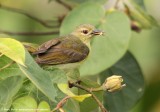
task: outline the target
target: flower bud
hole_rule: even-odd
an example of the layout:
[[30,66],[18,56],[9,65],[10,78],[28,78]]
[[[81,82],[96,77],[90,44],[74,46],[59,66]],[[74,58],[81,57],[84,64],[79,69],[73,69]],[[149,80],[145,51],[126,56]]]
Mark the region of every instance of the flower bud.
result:
[[113,92],[119,90],[125,86],[126,86],[126,84],[122,84],[123,80],[122,76],[114,75],[112,76],[107,78],[103,84],[102,86],[104,90],[106,90],[110,92]]

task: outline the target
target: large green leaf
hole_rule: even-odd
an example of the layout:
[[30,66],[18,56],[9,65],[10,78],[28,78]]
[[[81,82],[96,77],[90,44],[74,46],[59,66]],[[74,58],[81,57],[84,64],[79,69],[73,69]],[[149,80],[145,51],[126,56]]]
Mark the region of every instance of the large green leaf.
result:
[[7,108],[8,109],[10,108],[13,97],[18,91],[22,85],[23,79],[22,77],[18,76],[13,76],[8,78],[4,80],[1,80],[0,83],[0,111],[7,112]]
[[27,51],[26,52],[26,58],[25,63],[26,67],[19,65],[20,68],[25,75],[31,80],[33,84],[47,96],[49,97],[49,99],[55,102],[56,102],[55,98],[57,95],[56,91],[57,91],[56,87],[53,85],[49,72],[45,71],[37,65],[33,59]]
[[16,63],[13,63],[13,61],[7,57],[6,56],[2,56],[1,58],[0,56],[0,79],[4,79],[12,76],[22,75],[23,74]]
[[31,112],[35,112],[37,108],[37,103],[34,98],[33,98],[29,96],[26,96],[19,98],[14,101],[12,105],[14,112],[20,112],[18,111],[24,112],[28,111]]
[[13,60],[18,63],[22,65],[24,65],[25,55],[25,51],[23,45],[19,42],[14,39],[8,38],[3,38],[1,37],[5,37],[1,35],[0,38],[1,36],[0,41],[0,52]]
[[[88,23],[86,24],[90,24],[97,25],[100,20],[104,17],[105,13],[105,12],[102,6],[98,4],[94,3],[85,3],[77,7],[66,16],[62,23],[60,30],[60,34],[63,35],[71,33],[78,25]],[[93,11],[96,10],[96,13]]]
[[[95,37],[92,44],[92,48],[91,53],[86,61],[80,68],[80,73],[81,75],[85,75],[96,74],[104,70],[112,65],[116,62],[123,56],[126,51],[127,50],[130,37],[130,24],[129,20],[125,14],[121,12],[117,11],[110,12],[106,14],[105,11],[102,6],[94,3],[84,3],[69,13],[69,14],[64,20],[61,27],[60,31],[61,35],[64,35],[69,33],[72,32],[75,27],[81,24],[86,24],[84,23],[91,24],[97,26],[99,26],[99,29],[103,30],[105,32],[105,36],[101,37]],[[97,12],[95,14],[94,10],[95,11]]]
[[113,93],[106,92],[105,94],[104,103],[107,109],[108,109],[112,112],[128,112],[131,108],[138,100],[142,95],[144,90],[144,79],[140,68],[138,64],[134,58],[130,53],[126,53],[126,55],[118,62],[114,65],[108,70],[105,71],[100,74],[101,79],[102,83],[108,77],[112,75],[117,75],[117,74],[122,76],[124,80],[124,83],[126,83],[126,87],[125,87],[121,90],[117,92]]
[[129,21],[125,14],[115,11],[114,12],[108,13],[104,18],[104,23],[101,24],[99,28],[104,30],[106,36],[98,38],[98,37],[94,39],[92,46],[92,50],[90,56],[86,62],[81,66],[80,71],[80,72],[82,75],[87,74],[96,74],[104,70],[112,65],[116,62],[123,56],[126,51],[127,50],[130,38],[130,30]]

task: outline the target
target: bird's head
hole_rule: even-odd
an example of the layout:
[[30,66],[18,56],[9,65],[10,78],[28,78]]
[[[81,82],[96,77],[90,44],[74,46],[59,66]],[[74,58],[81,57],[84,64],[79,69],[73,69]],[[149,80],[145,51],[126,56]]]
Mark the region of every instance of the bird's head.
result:
[[91,38],[96,35],[103,35],[103,32],[102,31],[97,29],[93,26],[89,24],[85,24],[78,26],[71,34],[77,37],[81,40],[86,43],[89,42],[90,42]]

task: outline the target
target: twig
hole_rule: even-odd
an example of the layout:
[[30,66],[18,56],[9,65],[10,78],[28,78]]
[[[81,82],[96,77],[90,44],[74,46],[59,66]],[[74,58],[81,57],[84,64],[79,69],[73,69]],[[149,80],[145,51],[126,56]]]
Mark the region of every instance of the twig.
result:
[[0,71],[10,66],[16,62],[12,61],[11,62],[1,68],[0,67]]
[[66,112],[61,108],[58,110],[61,112]]
[[93,99],[96,101],[100,108],[102,112],[108,112],[103,105],[99,100],[93,93],[93,92],[86,88],[76,83],[70,83],[70,82],[68,83],[74,87],[80,88],[80,89],[84,90],[92,95]]
[[63,108],[63,106],[70,97],[71,96],[67,96],[61,100],[57,105],[56,108],[55,108],[50,112],[53,112],[57,110],[61,110],[59,111],[63,112],[62,106]]
[[64,6],[69,10],[72,10],[72,7],[67,4],[66,3],[61,1],[62,0],[56,0],[57,3],[58,1],[58,3],[63,5]]
[[102,91],[103,89],[101,85],[100,87],[94,88],[86,88],[92,92]]
[[13,32],[0,30],[0,33],[2,33],[10,35],[19,35],[32,36],[41,36],[48,35],[57,34],[60,32],[58,31],[43,32]]
[[[0,3],[0,8],[6,10],[14,12],[25,15],[26,16],[29,18],[30,18],[38,22],[42,25],[49,28],[59,27],[60,25],[61,24],[55,25],[51,25],[47,23],[52,21],[54,20],[48,20],[44,21],[39,19],[39,18],[33,16],[20,9],[13,8],[6,6],[5,6],[1,4]],[[58,22],[59,20],[58,19],[54,22]]]
[[114,8],[115,6],[116,10],[118,7],[118,3],[119,5],[120,0],[116,0]]
[[4,56],[2,55],[4,54],[0,53],[0,57]]

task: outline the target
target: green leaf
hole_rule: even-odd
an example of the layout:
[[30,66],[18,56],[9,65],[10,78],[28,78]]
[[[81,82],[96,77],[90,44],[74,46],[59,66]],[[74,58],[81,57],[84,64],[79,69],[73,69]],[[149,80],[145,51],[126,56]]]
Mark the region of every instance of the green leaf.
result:
[[[68,14],[63,21],[60,29],[60,34],[63,35],[71,33],[75,28],[81,24],[86,24],[84,23],[90,24],[97,25],[98,22],[104,17],[105,11],[101,5],[94,3],[85,3],[77,7]],[[96,10],[96,13],[93,11]]]
[[0,79],[5,79],[12,76],[16,76],[21,75],[21,77],[23,73],[22,72],[19,68],[17,64],[15,63],[13,63],[13,61],[7,57],[6,56],[2,56],[1,58],[0,56]]
[[90,56],[89,56],[87,61],[81,66],[80,71],[81,75],[92,74],[96,74],[102,71],[111,66],[121,58],[127,50],[130,38],[130,30],[129,21],[126,15],[122,13],[117,11],[113,11],[113,12],[107,14],[104,19],[104,23],[100,25],[99,29],[101,29],[105,31],[105,36],[103,37],[98,38],[98,37],[94,39],[92,46],[92,50]]
[[[10,108],[12,100],[14,96],[18,91],[22,85],[23,79],[22,77],[18,76],[13,76],[8,78],[4,80],[1,80],[0,83],[0,110],[3,110],[1,111],[6,112],[7,110],[8,109]],[[3,109],[7,109],[5,110]]]
[[14,61],[22,65],[24,65],[25,55],[25,51],[23,45],[18,41],[14,39],[10,38],[1,38],[3,37],[1,34],[0,38],[1,36],[0,41],[0,52],[10,58]]
[[19,111],[23,112],[27,112],[25,111],[31,112],[35,112],[37,108],[37,103],[34,98],[33,98],[29,96],[25,96],[20,98],[19,98],[14,101],[12,105],[14,112],[21,112]]
[[49,97],[49,99],[55,102],[56,102],[55,98],[57,95],[56,90],[57,92],[57,90],[53,84],[51,80],[49,72],[45,71],[37,65],[33,59],[27,51],[26,52],[26,58],[25,63],[26,67],[19,65],[19,66],[22,71],[31,81],[35,86],[47,96]]
[[123,89],[117,92],[113,93],[106,92],[105,95],[104,100],[104,104],[108,110],[109,109],[112,112],[128,112],[134,105],[139,99],[142,95],[144,90],[144,79],[140,68],[137,62],[132,55],[128,52],[125,56],[108,70],[105,71],[100,74],[101,79],[102,83],[103,83],[106,78],[113,75],[117,74],[122,76],[126,85]]
[[52,68],[52,70],[49,69],[49,72],[51,73],[49,73],[52,81],[54,84],[61,83],[67,83],[68,82],[66,74],[67,73],[63,72],[65,71],[57,68]]
[[39,105],[38,106],[38,111],[36,112],[45,112],[43,111],[47,112],[50,112],[50,107],[48,103],[44,101],[41,101]]
[[[81,24],[86,24],[84,23],[91,24],[97,26],[99,26],[99,29],[103,30],[105,32],[105,36],[101,37],[95,37],[92,44],[91,48],[91,52],[87,60],[81,65],[80,69],[80,73],[82,76],[85,75],[91,75],[99,73],[111,66],[115,63],[123,56],[126,51],[128,47],[131,32],[130,27],[130,23],[128,18],[124,13],[117,11],[110,12],[105,15],[105,11],[102,6],[94,3],[84,3],[69,13],[69,14],[64,20],[61,26],[60,30],[60,34],[63,35],[67,34],[73,31],[73,29],[77,26]],[[93,11],[96,10],[96,13]]]
[[[65,112],[81,112],[83,111],[80,111],[79,104],[76,100],[72,99],[69,99],[66,103],[63,108],[64,108]],[[84,112],[86,112],[85,110]]]

